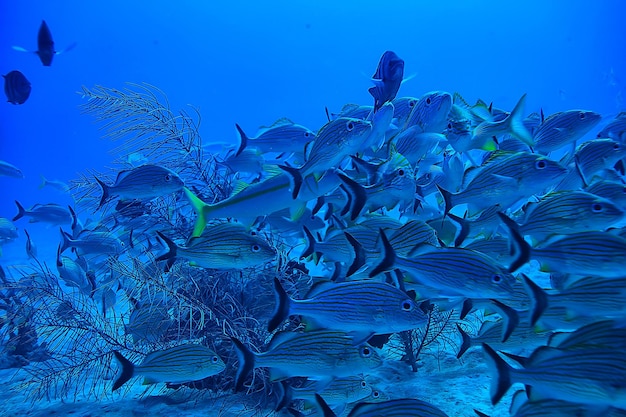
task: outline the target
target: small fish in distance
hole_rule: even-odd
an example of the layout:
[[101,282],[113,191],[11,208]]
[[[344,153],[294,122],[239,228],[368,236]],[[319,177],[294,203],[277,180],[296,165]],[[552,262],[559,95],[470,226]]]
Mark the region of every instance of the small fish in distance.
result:
[[32,52],[37,54],[44,66],[51,66],[52,61],[54,56],[73,49],[76,45],[76,43],[71,44],[63,50],[57,52],[54,48],[54,42],[49,28],[45,20],[42,20],[38,34],[38,51],[29,51],[23,47],[13,46],[13,49],[22,52]]
[[375,85],[368,90],[375,100],[374,109],[375,112],[386,102],[393,100],[396,96],[403,79],[404,71],[404,61],[396,54],[392,51],[386,51],[381,57],[376,71],[372,78]]
[[23,74],[20,71],[14,70],[3,76],[4,80],[4,90],[8,102],[17,105],[25,103],[29,97],[31,92],[31,84]]

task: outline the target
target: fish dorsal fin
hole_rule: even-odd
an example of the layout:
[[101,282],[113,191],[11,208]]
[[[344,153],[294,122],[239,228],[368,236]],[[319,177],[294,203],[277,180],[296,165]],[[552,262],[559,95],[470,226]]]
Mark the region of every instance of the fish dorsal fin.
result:
[[278,175],[284,174],[284,171],[281,169],[276,165],[263,165],[263,169],[266,175],[266,178],[270,178],[274,177]]
[[284,331],[276,333],[269,343],[267,351],[274,349],[277,346],[281,344],[289,341],[299,336],[299,333],[287,331]]
[[231,197],[234,196],[245,189],[251,185],[245,181],[241,180],[235,180],[233,186],[232,192],[231,193]]
[[261,130],[268,130],[272,128],[280,127],[281,126],[292,125],[296,124],[293,121],[286,117],[283,117],[278,119],[273,123],[269,126],[262,126],[258,129]]
[[313,298],[319,294],[328,290],[336,286],[338,284],[336,284],[331,281],[321,281],[316,283],[315,283],[307,293],[305,297],[306,298],[308,299]]

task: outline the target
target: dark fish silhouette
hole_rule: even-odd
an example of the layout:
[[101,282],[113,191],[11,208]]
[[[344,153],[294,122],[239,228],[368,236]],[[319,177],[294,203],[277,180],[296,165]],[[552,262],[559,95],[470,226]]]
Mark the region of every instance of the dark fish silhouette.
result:
[[376,71],[372,78],[375,85],[368,90],[375,100],[374,111],[377,111],[385,102],[393,100],[396,96],[403,79],[404,71],[404,61],[391,51],[386,51],[381,57]]
[[[60,54],[68,51],[72,49],[77,45],[73,43],[63,50],[57,52],[54,48],[54,42],[48,26],[44,19],[42,22],[38,34],[38,50],[33,52],[37,54],[44,66],[50,66],[53,58],[56,54]],[[24,52],[31,52],[24,48],[17,46],[13,46],[13,49]]]
[[31,92],[31,84],[20,71],[14,70],[3,76],[4,78],[4,90],[7,97],[7,101],[13,104],[23,104],[28,99]]

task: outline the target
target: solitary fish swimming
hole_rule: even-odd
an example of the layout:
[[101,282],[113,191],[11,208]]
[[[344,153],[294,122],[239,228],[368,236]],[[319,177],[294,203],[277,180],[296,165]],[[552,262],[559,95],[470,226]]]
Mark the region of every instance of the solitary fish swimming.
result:
[[[57,52],[54,48],[54,42],[49,28],[45,20],[42,20],[38,34],[38,50],[33,52],[37,54],[44,66],[50,66],[54,56],[73,49],[77,43],[73,43],[63,50]],[[13,46],[13,49],[23,52],[31,52],[24,48],[17,46]]]
[[4,80],[4,89],[7,101],[13,104],[23,104],[29,98],[31,91],[31,84],[23,74],[20,71],[14,70],[3,76]]
[[374,111],[377,111],[384,103],[394,99],[402,82],[404,71],[404,62],[397,54],[392,51],[385,51],[381,57],[375,73],[371,78],[375,85],[368,90],[375,100]]

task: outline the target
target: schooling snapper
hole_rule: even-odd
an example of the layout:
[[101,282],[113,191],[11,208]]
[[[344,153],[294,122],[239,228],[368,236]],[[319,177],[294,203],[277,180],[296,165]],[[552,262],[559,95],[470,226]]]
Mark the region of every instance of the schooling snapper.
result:
[[[511,91],[511,109],[482,97],[468,102],[458,93],[425,87],[401,95],[405,61],[391,50],[380,57],[369,91],[374,103],[349,103],[336,112],[327,111],[327,123],[310,128],[283,117],[256,132],[243,121],[235,124],[239,144],[202,143],[197,118],[171,110],[163,93],[148,85],[130,84],[126,89],[83,88],[84,112],[103,122],[106,135],[122,141],[112,172],[90,172],[69,183],[42,180],[43,189],[19,198],[16,217],[0,221],[0,243],[5,249],[23,237],[28,244],[19,246],[26,266],[14,263],[0,269],[0,325],[4,354],[1,363],[28,371],[23,380],[33,398],[96,398],[141,393],[134,376],[144,377],[146,401],[194,401],[194,406],[210,405],[206,415],[272,415],[276,412],[317,416],[460,416],[503,402],[489,412],[499,416],[511,402],[510,415],[624,415],[626,411],[626,325],[626,248],[623,114],[599,129],[600,113],[564,108],[545,118],[540,107],[526,112],[526,93]],[[4,79],[8,100],[19,105],[28,98],[25,80],[10,72]],[[37,54],[47,67],[57,53],[46,22],[41,23]],[[22,217],[54,227],[52,241],[33,225],[22,232]],[[72,205],[36,201],[38,192],[73,198]],[[23,179],[22,170],[2,161],[0,175]],[[506,395],[513,383],[521,383],[522,394]],[[183,410],[173,405],[166,412],[176,414]],[[459,386],[472,386],[469,398]],[[471,350],[482,345],[484,357]]]

